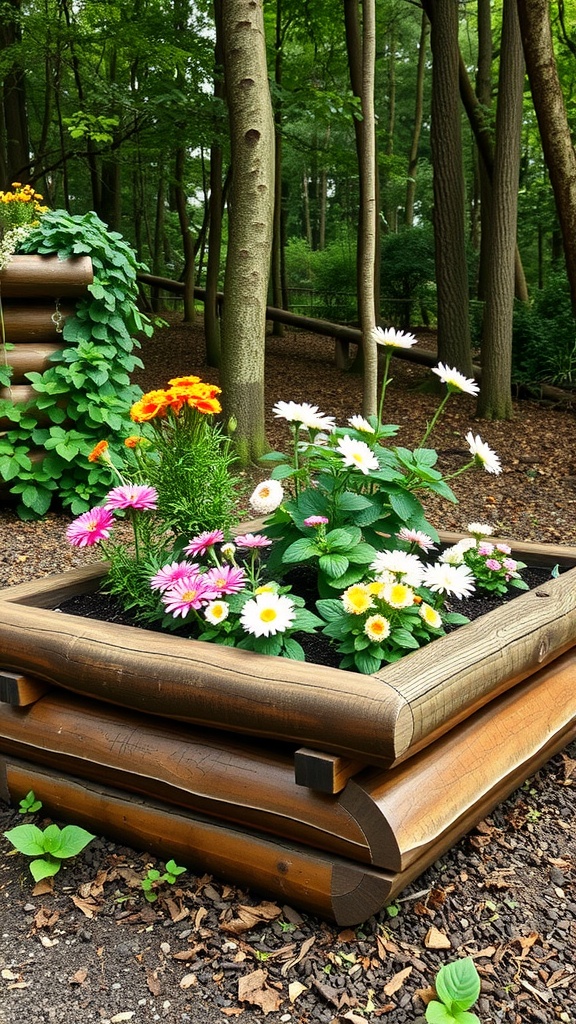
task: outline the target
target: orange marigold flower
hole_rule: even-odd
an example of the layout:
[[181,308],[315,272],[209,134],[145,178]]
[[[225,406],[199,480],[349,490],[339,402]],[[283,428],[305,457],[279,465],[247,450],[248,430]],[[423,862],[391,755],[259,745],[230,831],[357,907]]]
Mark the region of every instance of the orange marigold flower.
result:
[[202,380],[198,376],[190,375],[188,376],[179,377],[171,379],[168,383],[173,386],[187,386],[197,384]]
[[142,442],[142,438],[138,435],[130,435],[125,439],[124,444],[128,449],[133,449],[139,446]]
[[168,403],[167,400],[167,392],[163,390],[156,390],[146,394],[132,406],[130,413],[131,419],[135,422],[141,422],[150,420],[156,417],[161,417],[165,415]]
[[203,414],[217,414],[221,412],[222,408],[220,402],[215,398],[202,398],[188,398],[188,405]]
[[92,463],[97,461],[104,453],[108,449],[109,445],[106,440],[102,440],[98,442],[88,456],[88,461]]

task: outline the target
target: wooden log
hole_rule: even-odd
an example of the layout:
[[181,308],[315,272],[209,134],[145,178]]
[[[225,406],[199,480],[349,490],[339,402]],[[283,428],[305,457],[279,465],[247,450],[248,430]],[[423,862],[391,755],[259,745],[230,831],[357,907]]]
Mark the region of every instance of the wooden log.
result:
[[52,688],[45,682],[14,673],[0,672],[0,702],[19,707],[27,706],[36,702]]
[[85,255],[61,260],[57,256],[17,255],[12,257],[8,264],[0,273],[0,281],[3,298],[34,299],[47,297],[59,298],[83,295],[93,280],[92,260]]
[[[0,600],[6,600],[18,604],[22,603],[33,607],[53,609],[57,608],[60,602],[81,594],[93,592],[98,589],[109,567],[109,562],[97,562],[64,572],[21,584],[16,585],[0,590]],[[0,665],[1,663],[1,647],[0,649]]]
[[297,785],[310,788],[315,791],[330,794],[336,794],[342,791],[351,777],[355,775],[365,767],[363,763],[346,758],[320,751],[302,747],[296,750],[294,754],[294,769],[295,781]]
[[[61,337],[52,318],[56,311],[55,303],[41,302],[35,302],[31,299],[3,301],[5,337],[7,341],[18,346],[28,343],[39,344],[50,342]],[[70,301],[59,303],[59,311],[64,322],[74,314],[75,306]],[[9,353],[9,361],[16,354],[12,349]]]
[[55,689],[24,712],[17,708],[0,704],[0,751],[94,782],[114,786],[123,790],[278,836],[357,861],[370,863],[370,853],[361,827],[337,801],[294,784],[292,749],[191,727],[82,699]]
[[62,344],[56,343],[20,343],[13,349],[8,351],[7,356],[8,361],[13,370],[11,385],[26,383],[25,374],[31,372],[42,373],[52,365],[52,357],[62,349]]
[[0,760],[0,795],[15,802],[31,789],[42,802],[44,810],[60,820],[71,822],[164,858],[172,857],[179,863],[200,873],[209,872],[241,886],[248,886],[283,903],[292,904],[324,917],[332,918],[342,926],[360,923],[384,907],[394,880],[384,873],[298,845],[284,842],[172,808],[158,802],[143,799],[3,756]]
[[383,865],[391,872],[402,873],[413,866],[431,863],[576,736],[576,649],[566,654],[478,712],[423,751],[388,772],[370,770],[350,781],[340,799],[361,826],[366,835],[374,864]]
[[[0,592],[0,666],[33,675],[69,690],[135,709],[216,728],[287,741],[388,768],[421,749],[495,697],[561,655],[576,643],[576,570],[571,570],[543,587],[514,599],[514,617],[507,605],[370,676],[246,652],[107,623],[37,610],[43,604],[50,606],[49,581]],[[61,581],[58,599],[63,599],[67,587]],[[87,573],[94,586],[97,568]],[[80,575],[74,574],[72,587],[79,587]]]

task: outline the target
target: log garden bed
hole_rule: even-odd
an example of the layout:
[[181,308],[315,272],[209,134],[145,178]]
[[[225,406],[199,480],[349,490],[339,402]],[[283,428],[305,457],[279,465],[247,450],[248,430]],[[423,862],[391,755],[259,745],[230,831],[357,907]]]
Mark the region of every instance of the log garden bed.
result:
[[[6,798],[16,802],[31,788],[51,813],[201,870],[221,875],[347,925],[360,923],[385,905],[523,781],[576,736],[576,572],[574,568],[470,624],[370,676],[276,658],[74,616],[54,610],[69,596],[97,588],[104,568],[92,567],[0,591],[0,782]],[[576,566],[576,549],[526,544],[514,546],[514,554],[531,564]]]

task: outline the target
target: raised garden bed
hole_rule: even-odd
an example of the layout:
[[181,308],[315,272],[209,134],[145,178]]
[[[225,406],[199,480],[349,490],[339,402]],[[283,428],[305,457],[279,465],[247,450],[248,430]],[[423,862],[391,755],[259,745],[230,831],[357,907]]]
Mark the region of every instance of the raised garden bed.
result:
[[[371,676],[273,658],[70,615],[54,610],[70,595],[98,587],[103,567],[94,566],[0,592],[0,747],[4,794],[16,802],[31,787],[52,813],[203,870],[215,873],[349,925],[361,922],[388,902],[536,769],[576,736],[576,568]],[[531,564],[576,566],[576,549],[517,544],[514,554]]]

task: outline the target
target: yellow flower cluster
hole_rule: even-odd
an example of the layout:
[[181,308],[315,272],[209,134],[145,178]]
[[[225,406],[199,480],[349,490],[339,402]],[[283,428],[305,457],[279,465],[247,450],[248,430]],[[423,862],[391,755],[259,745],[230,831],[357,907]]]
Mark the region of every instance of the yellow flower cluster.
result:
[[203,414],[218,414],[221,410],[221,405],[216,396],[221,393],[221,389],[216,386],[202,382],[200,378],[195,376],[173,378],[169,383],[170,387],[166,389],[160,389],[149,392],[133,405],[130,411],[131,420],[138,423],[165,417],[169,410],[178,415],[183,407],[187,406]]
[[17,227],[26,224],[32,224],[38,220],[39,216],[47,211],[48,207],[41,204],[43,196],[34,190],[30,184],[23,185],[19,182],[12,182],[13,191],[0,191],[0,220],[5,228]]

